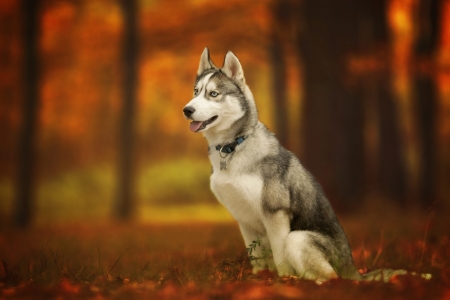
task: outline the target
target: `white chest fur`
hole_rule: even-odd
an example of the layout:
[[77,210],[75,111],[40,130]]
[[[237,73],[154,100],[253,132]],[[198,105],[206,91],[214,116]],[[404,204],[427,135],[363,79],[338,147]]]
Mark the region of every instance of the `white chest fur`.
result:
[[[218,199],[230,212],[237,221],[251,227],[260,232],[264,232],[264,228],[261,220],[262,218],[262,203],[261,199],[262,195],[263,181],[258,175],[240,174],[231,170],[222,171],[215,169],[214,173],[211,176],[211,188]],[[237,167],[234,163],[232,167],[236,168]]]

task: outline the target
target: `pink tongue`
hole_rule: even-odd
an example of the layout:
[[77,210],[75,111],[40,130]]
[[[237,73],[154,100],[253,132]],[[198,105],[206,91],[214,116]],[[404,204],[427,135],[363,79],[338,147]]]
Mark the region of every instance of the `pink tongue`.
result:
[[203,122],[197,121],[192,121],[190,124],[190,129],[192,132],[196,132],[201,126]]

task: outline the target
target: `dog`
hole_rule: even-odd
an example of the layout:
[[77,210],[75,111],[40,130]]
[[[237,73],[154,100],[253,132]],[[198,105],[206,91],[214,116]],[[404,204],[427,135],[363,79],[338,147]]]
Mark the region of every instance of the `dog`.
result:
[[252,93],[246,83],[242,66],[237,57],[230,50],[226,54],[222,68],[216,67],[210,57],[209,49],[205,48],[201,56],[194,87],[193,98],[183,109],[183,115],[190,121],[190,130],[197,133],[202,132],[208,143],[208,153],[212,168],[210,180],[210,186],[218,201],[226,207],[238,223],[246,246],[250,249],[254,274],[265,269],[277,270],[279,276],[296,276],[301,278],[314,280],[319,283],[338,277],[354,280],[361,280],[378,275],[390,277],[392,269],[366,276],[360,274],[354,264],[350,245],[346,235],[321,187],[312,176],[302,165],[295,155],[282,147],[274,135],[258,120],[258,113]]

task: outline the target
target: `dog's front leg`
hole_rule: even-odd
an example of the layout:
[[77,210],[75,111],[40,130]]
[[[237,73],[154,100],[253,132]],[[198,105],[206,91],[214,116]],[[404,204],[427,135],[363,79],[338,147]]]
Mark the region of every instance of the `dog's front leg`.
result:
[[295,270],[289,263],[286,258],[286,253],[285,249],[286,245],[286,239],[290,231],[290,221],[289,217],[286,212],[282,210],[278,210],[278,211],[274,213],[268,214],[265,221],[265,225],[268,238],[271,246],[273,257],[274,262],[279,276],[286,276],[295,275]]
[[275,269],[273,261],[270,254],[270,244],[268,239],[266,235],[258,232],[247,226],[239,222],[239,225],[253,268],[253,273],[255,274],[258,272],[269,268],[271,270]]

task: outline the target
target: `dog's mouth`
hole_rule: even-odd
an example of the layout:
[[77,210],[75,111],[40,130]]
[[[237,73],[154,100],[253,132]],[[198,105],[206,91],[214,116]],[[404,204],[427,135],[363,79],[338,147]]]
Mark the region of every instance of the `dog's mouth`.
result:
[[206,128],[206,126],[214,122],[218,117],[217,115],[205,121],[192,121],[190,124],[190,130],[193,132],[197,132]]

